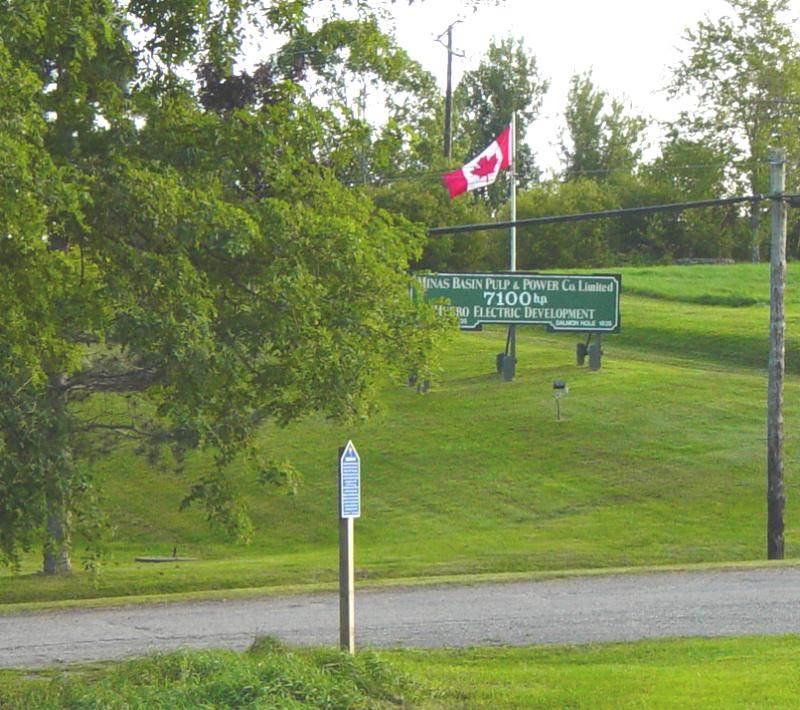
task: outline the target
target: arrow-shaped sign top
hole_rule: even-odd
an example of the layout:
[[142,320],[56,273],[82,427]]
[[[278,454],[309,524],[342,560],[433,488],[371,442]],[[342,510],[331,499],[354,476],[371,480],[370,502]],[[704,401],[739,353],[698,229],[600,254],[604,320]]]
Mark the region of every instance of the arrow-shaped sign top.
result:
[[353,441],[348,441],[345,447],[342,457],[342,461],[348,463],[356,463],[360,461],[360,458],[352,442]]

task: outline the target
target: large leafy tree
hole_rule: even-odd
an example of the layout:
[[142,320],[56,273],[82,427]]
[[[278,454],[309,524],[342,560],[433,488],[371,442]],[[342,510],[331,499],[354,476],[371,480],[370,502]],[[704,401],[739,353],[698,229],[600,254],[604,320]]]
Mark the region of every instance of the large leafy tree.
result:
[[[361,15],[348,21],[335,17],[310,32],[307,15],[314,2],[246,0],[21,0],[0,5],[0,260],[4,276],[0,294],[0,562],[16,563],[21,552],[44,539],[44,571],[67,571],[71,534],[94,535],[99,524],[90,457],[125,438],[134,438],[153,456],[167,453],[178,463],[189,449],[208,449],[218,466],[191,483],[186,502],[205,502],[210,518],[244,535],[248,522],[224,473],[232,457],[248,451],[263,480],[286,484],[287,468],[258,461],[254,434],[267,419],[284,423],[315,411],[342,417],[370,411],[375,389],[387,372],[423,368],[439,326],[427,308],[408,298],[407,264],[421,253],[423,231],[377,207],[363,192],[344,185],[335,175],[354,156],[345,153],[352,127],[346,114],[313,104],[309,88],[348,62],[350,71],[369,71],[393,81],[365,2],[352,3]],[[245,21],[259,23],[281,40],[277,54],[250,74],[232,72]]]
[[641,117],[627,114],[625,104],[618,99],[611,99],[604,90],[596,87],[590,73],[572,76],[565,113],[566,128],[561,145],[565,179],[581,177],[604,181],[617,174],[630,174],[641,157],[641,135],[646,123]]
[[[678,125],[687,137],[711,140],[723,139],[730,151],[730,166],[735,177],[754,194],[768,189],[767,147],[784,146],[795,159],[800,155],[800,135],[797,118],[800,105],[800,48],[787,15],[791,7],[788,0],[728,0],[732,13],[717,20],[706,19],[686,31],[687,53],[675,69],[670,88],[672,95],[690,95],[696,99],[697,109],[683,115]],[[752,246],[753,259],[759,258],[760,234],[754,231]],[[755,222],[758,208],[754,203],[752,217]]]

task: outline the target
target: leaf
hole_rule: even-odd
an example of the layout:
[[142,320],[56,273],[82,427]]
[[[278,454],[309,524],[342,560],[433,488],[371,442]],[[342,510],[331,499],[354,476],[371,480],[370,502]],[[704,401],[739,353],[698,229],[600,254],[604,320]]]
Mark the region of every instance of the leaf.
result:
[[498,160],[496,153],[490,157],[484,156],[480,158],[476,167],[471,170],[472,174],[478,177],[486,177],[494,174]]

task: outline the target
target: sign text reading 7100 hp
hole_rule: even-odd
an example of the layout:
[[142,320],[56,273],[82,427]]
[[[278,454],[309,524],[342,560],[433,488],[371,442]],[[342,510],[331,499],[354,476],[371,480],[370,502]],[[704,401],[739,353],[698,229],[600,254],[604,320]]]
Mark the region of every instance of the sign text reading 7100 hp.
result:
[[619,304],[622,278],[618,275],[538,274],[518,273],[495,274],[481,273],[459,274],[445,273],[417,274],[424,293],[425,300],[433,303],[436,309],[456,316],[461,330],[475,330],[486,324],[542,324],[555,331],[618,332],[620,328]]

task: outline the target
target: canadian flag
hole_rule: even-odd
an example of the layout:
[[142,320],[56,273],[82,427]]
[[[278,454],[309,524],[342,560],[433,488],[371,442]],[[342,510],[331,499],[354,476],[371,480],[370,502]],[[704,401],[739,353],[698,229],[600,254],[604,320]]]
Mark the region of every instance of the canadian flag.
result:
[[509,125],[482,153],[458,170],[442,174],[442,182],[449,192],[451,199],[464,192],[474,190],[494,183],[500,171],[511,164],[510,145],[510,138],[511,126]]

